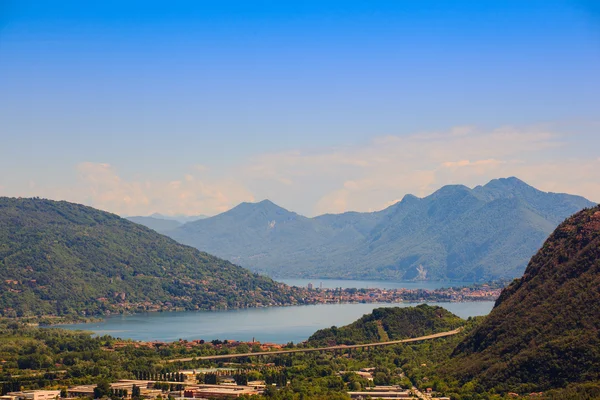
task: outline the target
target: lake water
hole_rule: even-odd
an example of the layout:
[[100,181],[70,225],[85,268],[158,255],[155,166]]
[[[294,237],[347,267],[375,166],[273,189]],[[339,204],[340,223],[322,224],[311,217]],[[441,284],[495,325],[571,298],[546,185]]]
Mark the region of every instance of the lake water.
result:
[[364,288],[395,289],[399,288],[416,289],[422,289],[433,290],[435,289],[470,285],[474,282],[462,281],[388,281],[366,280],[323,279],[275,278],[274,279],[290,286],[305,287],[312,282],[314,289],[319,287],[331,289],[336,288],[356,288],[360,289]]
[[[417,305],[408,303],[392,304],[333,304],[260,308],[235,310],[147,313],[123,316],[111,316],[101,322],[86,324],[66,325],[61,327],[68,329],[79,329],[92,331],[99,335],[109,334],[116,337],[147,341],[174,341],[180,339],[202,339],[206,340],[223,339],[250,341],[254,338],[262,342],[286,343],[291,341],[295,343],[303,341],[317,330],[335,325],[342,326],[350,323],[379,307],[405,307]],[[428,303],[432,305],[439,305],[463,318],[488,314],[495,303],[487,302],[439,303]]]

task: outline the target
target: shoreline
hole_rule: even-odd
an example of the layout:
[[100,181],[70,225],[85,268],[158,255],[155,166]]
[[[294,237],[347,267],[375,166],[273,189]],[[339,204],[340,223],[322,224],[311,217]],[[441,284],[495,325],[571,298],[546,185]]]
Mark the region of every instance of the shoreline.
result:
[[[19,317],[0,317],[1,320],[20,322],[39,327],[48,327],[64,325],[87,324],[97,322],[103,322],[107,318],[115,316],[127,316],[154,313],[195,311],[206,312],[217,312],[250,309],[335,304],[418,304],[434,302],[439,303],[456,303],[467,302],[496,301],[503,286],[500,282],[494,282],[491,286],[487,284],[472,284],[468,286],[451,286],[453,282],[449,281],[449,286],[435,289],[411,288],[392,288],[388,289],[378,288],[322,288],[308,289],[307,296],[299,302],[283,304],[274,304],[264,305],[260,303],[254,305],[242,307],[197,308],[166,307],[162,305],[147,309],[140,309],[139,306],[123,304],[121,309],[116,312],[91,316],[69,315],[60,316],[54,315]],[[299,286],[291,286],[301,289]]]
[[137,312],[127,312],[96,316],[87,318],[75,319],[64,317],[67,319],[50,323],[45,321],[31,322],[26,322],[32,320],[50,318],[55,320],[59,320],[63,317],[52,316],[30,317],[21,317],[17,318],[5,317],[0,317],[0,321],[13,322],[19,322],[31,326],[36,326],[41,328],[67,326],[81,324],[90,324],[98,322],[103,322],[108,318],[122,316],[120,317],[150,314],[173,313],[198,312],[213,312],[236,311],[255,309],[282,308],[289,307],[307,307],[312,306],[358,304],[413,304],[418,305],[432,303],[446,303],[450,304],[463,303],[496,302],[497,298],[479,298],[481,299],[458,300],[436,299],[409,300],[401,301],[374,301],[368,302],[346,301],[319,303],[306,303],[248,307],[207,309],[179,309],[157,310],[148,310]]

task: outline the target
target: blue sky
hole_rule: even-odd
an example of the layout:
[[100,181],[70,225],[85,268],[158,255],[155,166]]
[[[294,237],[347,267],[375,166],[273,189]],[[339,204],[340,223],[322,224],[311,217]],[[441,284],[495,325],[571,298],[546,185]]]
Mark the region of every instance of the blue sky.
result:
[[[308,215],[354,209],[363,211],[379,209],[407,193],[425,195],[446,183],[482,184],[489,179],[512,173],[545,190],[569,191],[600,202],[600,174],[595,172],[600,156],[600,6],[594,1],[252,1],[105,1],[101,2],[0,0],[0,169],[0,195],[49,197],[81,202],[122,214],[177,213],[215,214],[241,202],[269,198],[283,206]],[[446,171],[444,166],[461,166],[461,171]],[[422,143],[421,136],[435,137]]]

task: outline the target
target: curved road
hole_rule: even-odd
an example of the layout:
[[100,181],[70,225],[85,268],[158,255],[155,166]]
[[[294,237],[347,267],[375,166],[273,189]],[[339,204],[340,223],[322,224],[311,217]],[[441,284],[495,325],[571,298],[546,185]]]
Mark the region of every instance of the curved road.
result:
[[176,362],[185,362],[197,360],[207,360],[228,359],[246,357],[268,355],[274,355],[295,353],[312,352],[329,351],[353,349],[370,347],[383,346],[420,341],[455,335],[459,333],[463,328],[458,328],[454,330],[415,338],[410,338],[401,340],[363,344],[353,345],[341,345],[317,348],[305,348],[289,350],[282,350],[267,352],[246,353],[204,356],[167,360],[165,361],[171,363]]

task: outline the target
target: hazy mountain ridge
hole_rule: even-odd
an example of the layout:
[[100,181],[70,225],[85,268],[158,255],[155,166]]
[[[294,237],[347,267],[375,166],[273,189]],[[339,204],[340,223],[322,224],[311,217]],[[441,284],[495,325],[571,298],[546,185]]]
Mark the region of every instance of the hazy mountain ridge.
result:
[[195,221],[206,218],[208,217],[204,215],[188,216],[182,215],[168,216],[157,213],[154,213],[148,216],[127,216],[125,218],[133,222],[143,225],[160,233],[164,233],[174,229],[186,223]]
[[229,262],[181,244],[152,230],[112,214],[77,204],[39,199],[0,198],[0,315],[97,314],[126,310],[142,311],[146,309],[202,309],[244,307],[273,304],[288,304],[296,302],[296,290],[255,274]]
[[131,221],[143,225],[160,233],[172,230],[182,225],[183,224],[179,222],[174,220],[169,220],[147,216],[134,216],[125,218]]
[[579,196],[541,192],[516,178],[496,179],[473,189],[460,185],[445,186],[429,196],[423,198],[407,195],[399,202],[381,211],[370,213],[349,212],[308,218],[286,210],[267,200],[257,203],[243,203],[231,210],[213,217],[186,224],[166,233],[176,240],[230,260],[253,270],[277,276],[298,277],[363,278],[388,279],[479,279],[512,278],[521,275],[529,259],[559,222],[570,215],[595,204]]
[[186,215],[182,214],[170,215],[166,215],[159,213],[154,213],[148,216],[157,219],[159,219],[176,221],[182,224],[202,219],[209,217],[203,214],[195,215]]

